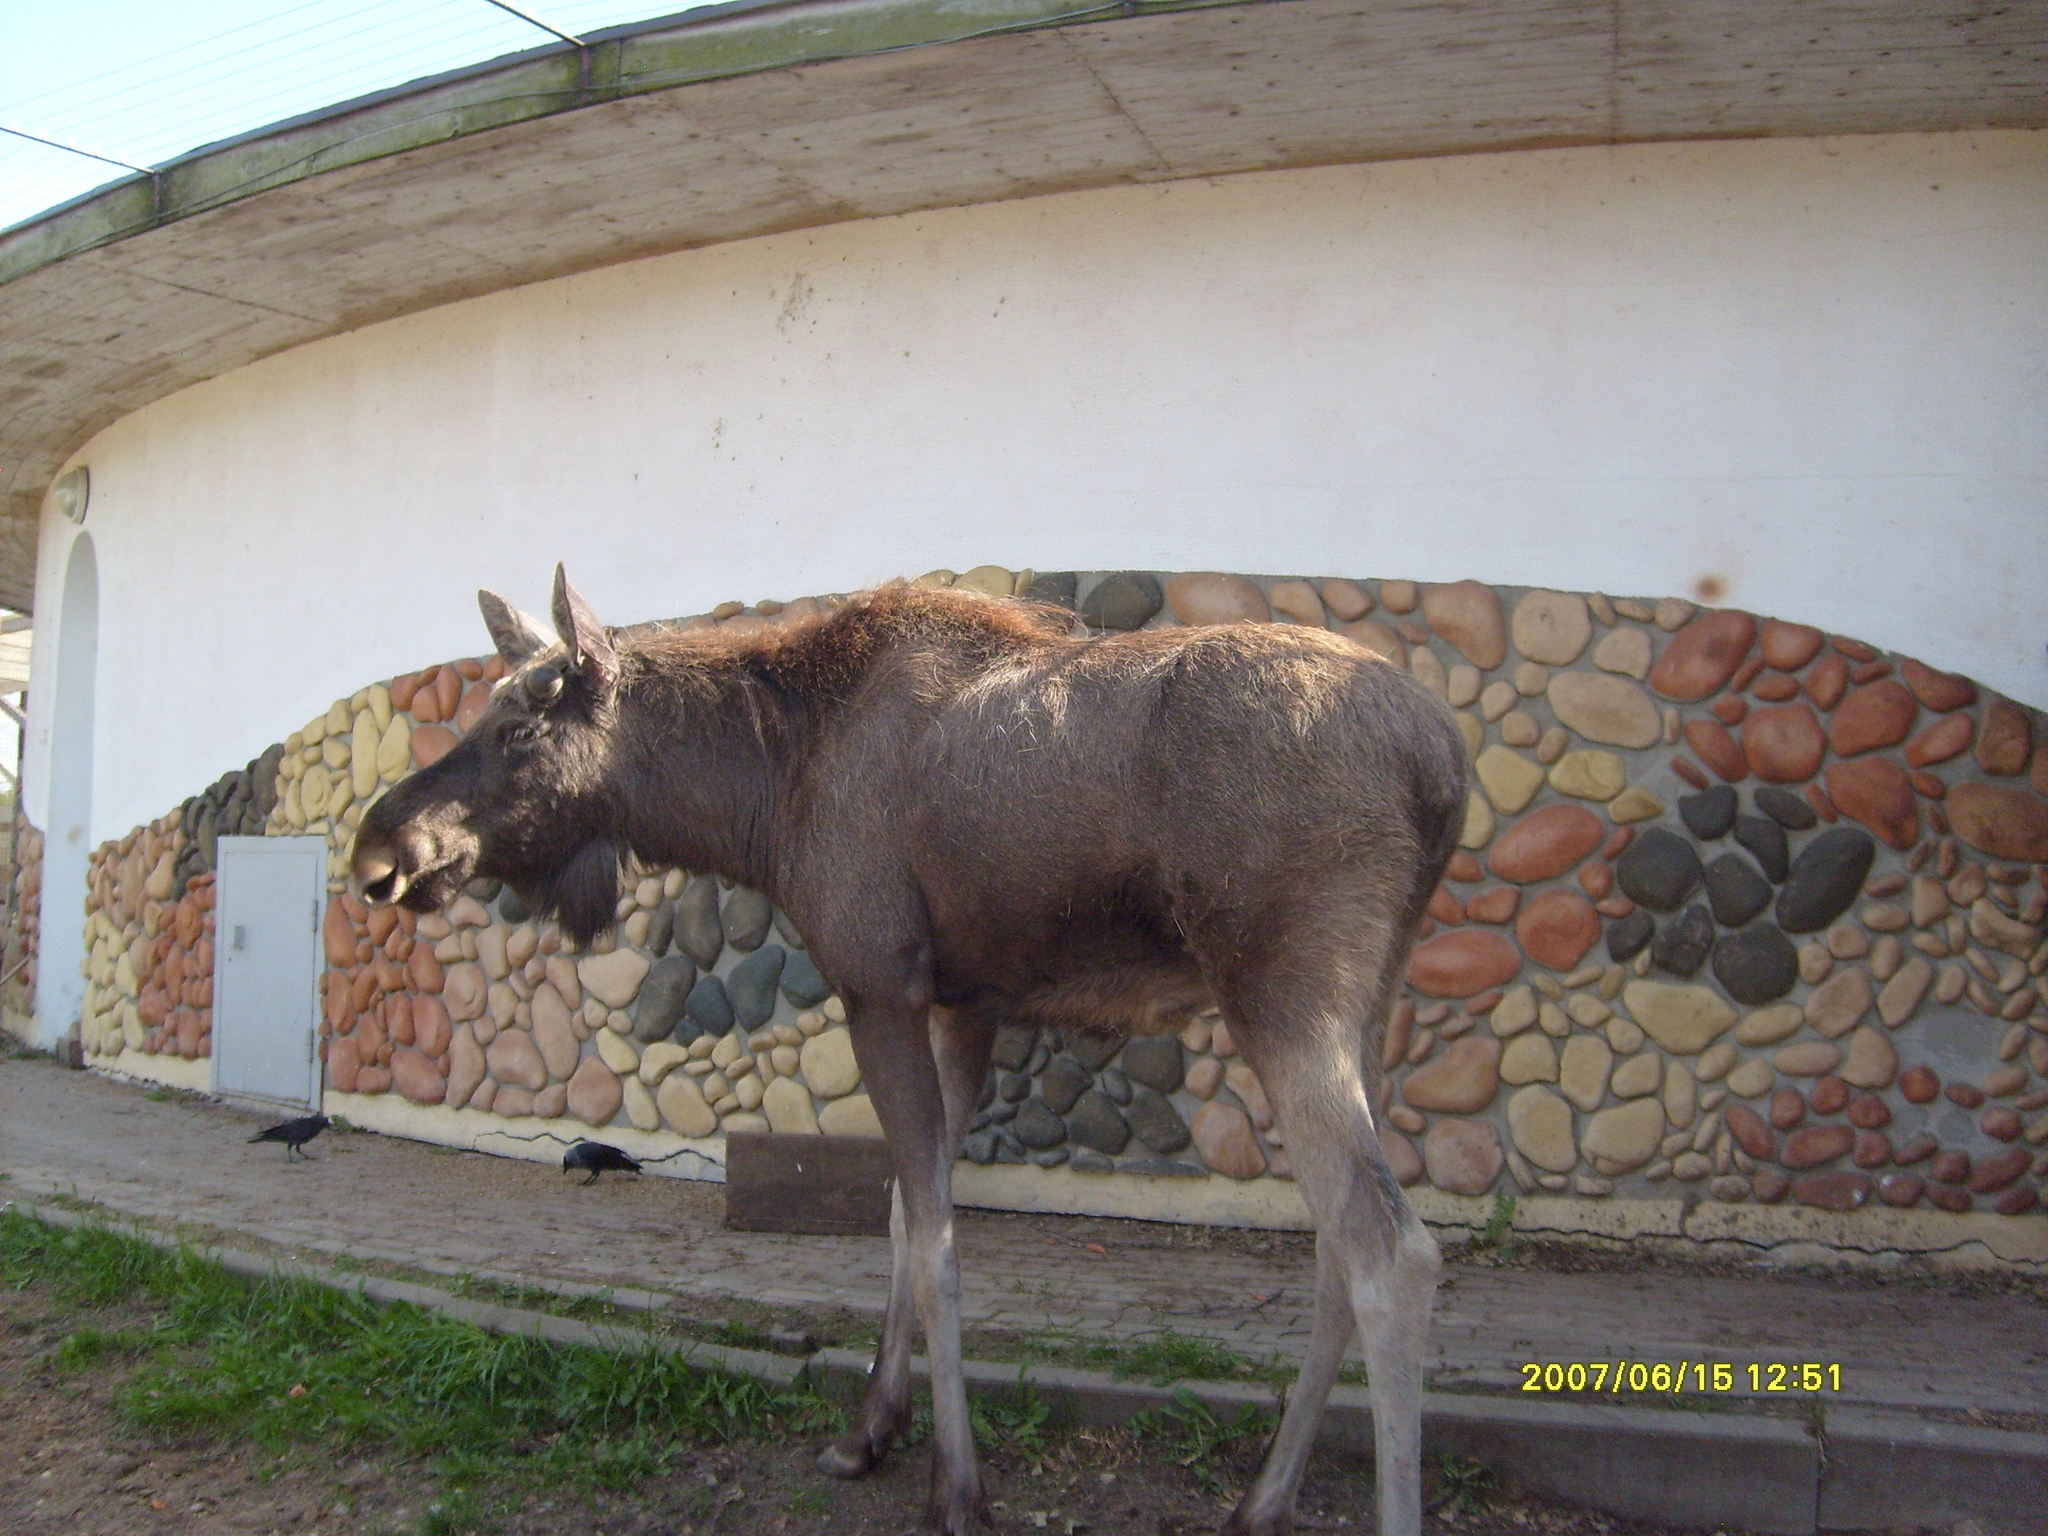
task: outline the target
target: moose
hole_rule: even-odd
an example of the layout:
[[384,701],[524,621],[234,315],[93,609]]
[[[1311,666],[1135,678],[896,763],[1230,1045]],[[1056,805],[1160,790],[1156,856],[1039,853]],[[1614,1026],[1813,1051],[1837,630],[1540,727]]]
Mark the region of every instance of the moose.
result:
[[950,1174],[1004,1023],[1137,1035],[1183,1028],[1191,1011],[1218,1008],[1277,1112],[1318,1240],[1313,1337],[1265,1461],[1223,1529],[1245,1535],[1286,1532],[1317,1427],[1355,1328],[1362,1333],[1374,1413],[1379,1529],[1390,1536],[1419,1532],[1422,1363],[1440,1254],[1384,1161],[1374,1123],[1382,1035],[1430,897],[1455,849],[1467,804],[1465,744],[1446,705],[1407,674],[1336,634],[1288,624],[1192,627],[1075,637],[1065,610],[895,582],[778,629],[606,628],[557,568],[552,596],[557,638],[488,590],[478,599],[507,673],[463,741],[370,807],[353,843],[352,874],[364,900],[431,912],[479,877],[502,880],[584,946],[610,927],[625,862],[714,872],[763,891],[789,915],[845,1007],[852,1046],[891,1151],[893,1280],[878,1355],[853,1425],[819,1455],[823,1473],[851,1479],[875,1467],[910,1421],[913,1331],[921,1323],[930,1359],[935,1452],[924,1531],[952,1536],[974,1529],[983,1500],[963,1382]]

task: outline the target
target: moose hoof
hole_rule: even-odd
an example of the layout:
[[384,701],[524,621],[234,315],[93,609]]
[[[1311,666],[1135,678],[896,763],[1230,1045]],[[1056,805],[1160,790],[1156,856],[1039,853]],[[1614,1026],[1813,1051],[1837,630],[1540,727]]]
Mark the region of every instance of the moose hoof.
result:
[[857,1478],[871,1471],[883,1459],[884,1447],[875,1446],[863,1431],[855,1429],[828,1445],[817,1457],[818,1470],[828,1476],[842,1480]]

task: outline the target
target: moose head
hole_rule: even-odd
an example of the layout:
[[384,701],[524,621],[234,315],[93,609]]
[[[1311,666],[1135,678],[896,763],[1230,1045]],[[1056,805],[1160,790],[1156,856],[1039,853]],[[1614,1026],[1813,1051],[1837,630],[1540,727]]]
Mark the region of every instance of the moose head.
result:
[[478,593],[484,619],[508,671],[472,730],[441,759],[399,784],[372,806],[359,827],[351,856],[354,879],[365,900],[428,912],[445,905],[474,877],[503,879],[583,944],[612,924],[624,842],[616,798],[605,793],[615,749],[621,655],[613,637],[557,567],[552,608],[559,640],[548,639],[535,620],[489,590]]

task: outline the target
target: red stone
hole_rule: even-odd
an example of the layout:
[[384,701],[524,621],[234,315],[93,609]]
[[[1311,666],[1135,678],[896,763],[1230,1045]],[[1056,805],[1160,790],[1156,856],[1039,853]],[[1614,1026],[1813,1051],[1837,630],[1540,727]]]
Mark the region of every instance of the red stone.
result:
[[453,663],[463,680],[474,681],[481,679],[483,675],[483,664],[479,659],[466,658]]
[[2012,1183],[2031,1168],[2033,1154],[2028,1147],[2011,1147],[1982,1159],[1968,1179],[1968,1187],[1974,1194],[1995,1193]]
[[379,956],[373,962],[371,970],[376,979],[376,987],[379,992],[387,993],[402,990],[405,984],[403,971],[387,957]]
[[440,668],[435,681],[435,689],[438,699],[439,715],[442,720],[452,720],[455,716],[462,693],[463,679],[457,667],[453,665],[445,665]]
[[375,1094],[387,1091],[391,1085],[391,1073],[387,1067],[382,1065],[363,1065],[357,1074],[356,1091],[365,1094]]
[[394,993],[383,999],[382,1014],[385,1036],[399,1045],[411,1045],[414,1041],[413,1021],[410,995],[403,993]]
[[349,1004],[351,1014],[361,1014],[369,1005],[371,1000],[378,992],[376,971],[372,968],[366,968],[356,973],[350,985]]
[[1847,1117],[1853,1125],[1863,1129],[1882,1129],[1891,1123],[1891,1115],[1888,1107],[1882,1098],[1870,1093],[1864,1093],[1856,1096],[1847,1106]]
[[198,1057],[200,1040],[205,1028],[200,1015],[195,1009],[181,1008],[173,1013],[167,1022],[177,1041],[177,1052],[183,1059],[192,1060]]
[[1744,754],[1719,720],[1707,719],[1688,722],[1684,728],[1684,736],[1687,743],[1709,768],[1725,781],[1735,782],[1747,777],[1748,769]]
[[1993,1209],[1997,1214],[2010,1216],[2024,1214],[2034,1209],[2039,1202],[2038,1193],[2032,1185],[2019,1185],[2004,1191],[1993,1203]]
[[1768,618],[1763,622],[1761,633],[1761,651],[1764,661],[1772,667],[1784,672],[1792,672],[1807,664],[1818,652],[1825,638],[1819,629]]
[[2029,783],[2037,794],[2048,797],[2048,743],[2044,743],[2035,749],[2031,761],[2029,773]]
[[1865,1205],[1876,1191],[1876,1182],[1864,1173],[1839,1171],[1829,1173],[1807,1175],[1792,1181],[1791,1194],[1799,1203],[1817,1208],[1840,1212],[1854,1211]]
[[1492,931],[1467,929],[1438,935],[1417,947],[1409,969],[1410,984],[1427,996],[1465,998],[1504,984],[1521,970],[1522,956],[1506,938]]
[[1613,867],[1603,860],[1596,859],[1581,866],[1577,873],[1579,883],[1588,896],[1596,901],[1604,900],[1612,893],[1614,882]]
[[1516,924],[1516,933],[1527,956],[1559,972],[1574,969],[1601,934],[1600,916],[1583,896],[1565,889],[1547,889],[1535,895],[1523,908]]
[[1773,674],[1759,679],[1750,691],[1756,699],[1766,702],[1783,702],[1797,697],[1800,690],[1796,679],[1788,676]]
[[1741,1103],[1730,1102],[1724,1112],[1726,1126],[1734,1139],[1751,1157],[1763,1160],[1776,1160],[1776,1141],[1771,1131],[1756,1113]]
[[445,981],[445,971],[431,949],[423,943],[413,949],[406,968],[407,979],[413,991],[426,994],[437,994],[442,991]]
[[1841,1112],[1849,1102],[1850,1092],[1847,1083],[1839,1077],[1825,1074],[1817,1080],[1810,1095],[1811,1111],[1818,1115],[1833,1115]]
[[1983,1104],[1985,1096],[1980,1088],[1966,1083],[1955,1083],[1948,1086],[1944,1094],[1950,1101],[1967,1110],[1975,1110]]
[[1875,757],[1829,764],[1824,775],[1827,793],[1840,812],[1866,825],[1889,845],[1902,851],[1911,848],[1921,834],[1919,810],[1906,771],[1887,758]]
[[345,1036],[331,1041],[327,1058],[327,1086],[337,1091],[354,1092],[360,1065],[360,1056],[358,1042],[352,1036]]
[[349,979],[342,971],[327,971],[322,978],[323,1017],[330,1027],[337,1031],[343,1028],[345,1021],[353,1017],[349,1002]]
[[445,1096],[447,1083],[430,1056],[412,1047],[402,1047],[393,1052],[390,1065],[391,1080],[401,1094],[411,1101],[422,1104],[439,1104]]
[[1615,920],[1627,917],[1635,911],[1635,903],[1624,894],[1617,893],[1597,903],[1594,909],[1604,917]]
[[1816,1125],[1792,1132],[1787,1138],[1779,1162],[1788,1169],[1804,1169],[1818,1167],[1849,1152],[1854,1145],[1856,1133],[1849,1127],[1841,1125]]
[[1840,700],[1848,685],[1850,669],[1848,662],[1839,656],[1827,656],[1807,674],[1804,686],[1808,695],[1822,711],[1831,710]]
[[324,946],[328,965],[346,968],[354,962],[356,935],[340,900],[332,900],[328,905],[322,928]]
[[398,927],[398,909],[391,906],[372,909],[366,924],[368,935],[374,945],[382,945]]
[[2005,698],[1994,698],[1986,708],[1975,752],[1977,764],[1986,773],[2001,776],[2014,776],[2025,772],[2032,746],[2030,722],[2024,710]]
[[1902,684],[1889,678],[1856,689],[1847,696],[1829,723],[1830,748],[1839,756],[1851,756],[1904,741],[1919,711],[1917,700]]
[[1496,886],[1488,889],[1474,896],[1465,908],[1471,920],[1498,925],[1506,924],[1513,919],[1520,900],[1520,891],[1515,886]]
[[1930,1158],[1939,1148],[1932,1135],[1921,1133],[1910,1139],[1895,1152],[1895,1161],[1903,1167]]
[[439,701],[438,680],[443,669],[436,666],[417,675],[416,690],[410,702],[409,708],[417,722],[424,723],[439,721],[443,716]]
[[1729,685],[1732,692],[1740,693],[1748,689],[1763,669],[1765,664],[1761,655],[1752,655],[1736,672]]
[[454,716],[455,729],[465,734],[472,728],[488,706],[491,696],[491,689],[487,683],[474,682],[465,691]]
[[1502,1049],[1500,1040],[1477,1033],[1454,1041],[1439,1057],[1409,1074],[1402,1086],[1402,1097],[1414,1108],[1444,1113],[1469,1114],[1482,1110],[1491,1102],[1498,1088],[1498,1065]]
[[438,761],[457,744],[458,739],[452,731],[437,725],[423,725],[415,728],[411,734],[412,755],[416,767],[423,769]]
[[1854,668],[1851,674],[1851,681],[1858,685],[1870,683],[1890,675],[1892,671],[1891,663],[1880,660],[1869,662]]
[[1942,1149],[1935,1153],[1930,1164],[1930,1173],[1936,1181],[1951,1184],[1960,1184],[1970,1178],[1972,1169],[1971,1159],[1966,1153],[1955,1149]]
[[1422,597],[1423,614],[1434,631],[1462,651],[1482,672],[1500,666],[1506,657],[1506,631],[1497,594],[1492,586],[1471,580],[1428,587]]
[[1900,660],[1899,671],[1904,681],[1921,704],[1930,710],[1939,713],[1965,708],[1976,702],[1978,695],[1976,685],[1960,675],[1938,672],[1913,659]]
[[419,687],[423,674],[405,674],[392,680],[388,686],[394,710],[404,712],[410,710]]
[[1752,1193],[1755,1200],[1762,1204],[1775,1204],[1784,1198],[1790,1187],[1790,1181],[1784,1174],[1775,1169],[1760,1169],[1752,1178]]
[[1838,818],[1839,813],[1823,788],[1818,782],[1809,782],[1804,786],[1803,793],[1823,821],[1833,824]]
[[1650,687],[1665,697],[1680,701],[1694,701],[1706,698],[1726,684],[1739,667],[1756,639],[1757,621],[1750,614],[1737,610],[1710,610],[1699,615],[1676,632],[1647,675]]
[[1866,1130],[1857,1134],[1851,1159],[1857,1167],[1867,1169],[1885,1166],[1891,1161],[1892,1149],[1887,1138],[1878,1131]]
[[1966,1190],[1955,1186],[1936,1184],[1927,1189],[1927,1199],[1940,1209],[1956,1214],[1968,1213],[1974,1206],[1973,1196]]
[[1833,649],[1854,661],[1865,663],[1877,660],[1880,653],[1874,648],[1865,643],[1847,637],[1835,636],[1832,640]]
[[1555,804],[1524,817],[1497,838],[1487,860],[1495,876],[1521,884],[1557,878],[1600,845],[1606,829],[1599,817],[1581,805]]
[[1491,989],[1469,999],[1466,1004],[1466,1011],[1476,1018],[1491,1012],[1502,1001],[1504,994],[1498,989]]
[[1711,713],[1725,725],[1734,726],[1742,720],[1748,709],[1748,702],[1739,696],[1731,694],[1716,699],[1710,706]]
[[1995,858],[2048,864],[2048,800],[2016,787],[1968,783],[1955,786],[1948,795],[1947,812],[1955,835],[1970,846]]
[[445,1053],[449,1046],[452,1032],[447,1010],[439,997],[423,996],[412,999],[412,1017],[415,1043],[424,1054],[437,1057]]
[[2018,1138],[2022,1129],[2021,1117],[2011,1108],[2000,1106],[1987,1111],[1980,1120],[1980,1129],[1988,1136],[2003,1142],[2011,1142]]
[[1447,925],[1455,925],[1463,922],[1466,916],[1465,909],[1445,887],[1439,885],[1433,893],[1427,909],[1429,916],[1438,922]]
[[1635,835],[1635,829],[1631,826],[1623,826],[1618,828],[1608,836],[1600,851],[1600,857],[1610,863],[1618,858],[1631,844]]
[[1798,1125],[1805,1116],[1806,1108],[1805,1100],[1797,1090],[1789,1087],[1781,1087],[1773,1092],[1769,1102],[1769,1116],[1771,1125],[1778,1130],[1788,1130]]
[[483,669],[483,677],[485,681],[494,682],[501,680],[507,675],[506,665],[501,655],[494,654],[486,660]]
[[1447,867],[1446,876],[1451,880],[1463,883],[1475,882],[1483,878],[1483,869],[1475,855],[1464,849],[1459,849],[1453,855]]
[[1820,722],[1809,705],[1802,703],[1792,703],[1755,710],[1745,721],[1742,732],[1742,751],[1748,766],[1761,779],[1773,783],[1804,782],[1818,770],[1827,744]]
[[1705,790],[1709,785],[1709,781],[1705,773],[1688,759],[1683,757],[1674,757],[1671,761],[1671,767],[1676,774],[1698,790]]
[[1909,780],[1916,793],[1927,799],[1938,801],[1945,799],[1947,792],[1947,786],[1944,781],[1923,770],[1916,770],[1909,775]]
[[374,1061],[380,1054],[388,1038],[381,1006],[374,1005],[358,1016],[357,1024],[353,1034],[358,1052],[365,1062]]
[[1878,1190],[1879,1198],[1887,1205],[1897,1207],[1910,1207],[1918,1201],[1924,1190],[1924,1181],[1915,1175],[1902,1172],[1894,1172],[1883,1177],[1879,1182]]

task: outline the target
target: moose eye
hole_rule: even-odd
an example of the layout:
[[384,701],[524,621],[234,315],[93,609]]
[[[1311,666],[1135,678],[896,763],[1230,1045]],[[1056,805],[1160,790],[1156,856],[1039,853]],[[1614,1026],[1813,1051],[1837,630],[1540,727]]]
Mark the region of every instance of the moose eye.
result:
[[541,666],[530,673],[525,680],[525,688],[530,698],[539,703],[549,703],[559,696],[563,688],[563,677],[559,669],[552,666]]

